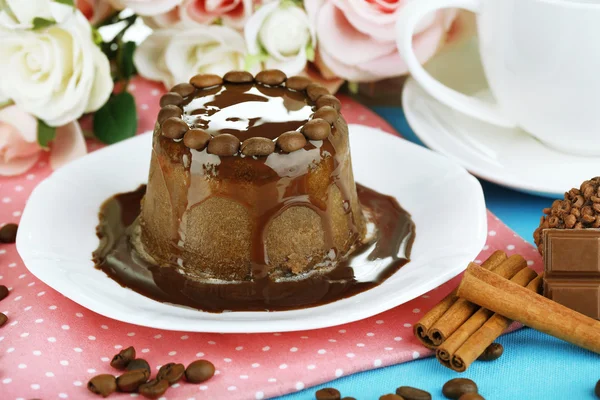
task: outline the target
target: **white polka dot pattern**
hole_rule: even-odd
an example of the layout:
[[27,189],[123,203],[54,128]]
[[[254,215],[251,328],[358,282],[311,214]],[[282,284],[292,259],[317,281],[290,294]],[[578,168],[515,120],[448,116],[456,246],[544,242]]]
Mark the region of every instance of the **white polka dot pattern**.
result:
[[[0,310],[5,311],[10,320],[0,331],[0,354],[3,369],[0,384],[1,398],[97,399],[86,390],[87,381],[96,373],[117,373],[109,365],[109,360],[120,349],[134,344],[139,355],[147,360],[153,368],[175,361],[187,364],[200,357],[214,361],[218,371],[214,378],[199,386],[181,382],[180,386],[170,388],[164,399],[223,398],[230,400],[254,398],[259,400],[308,388],[316,384],[360,371],[407,361],[432,354],[417,343],[412,336],[412,326],[423,314],[458,284],[458,277],[426,295],[372,318],[339,327],[303,332],[228,335],[176,332],[132,326],[100,316],[72,302],[34,278],[24,266],[13,245],[0,245],[0,283],[12,288],[9,297],[0,303]],[[51,173],[45,155],[26,175],[0,179],[0,224],[19,222],[26,199],[36,185]],[[488,220],[488,242],[478,259],[483,260],[496,249],[527,254],[528,264],[537,269],[542,266],[538,253],[522,240],[515,239],[513,232],[489,213]],[[137,100],[140,132],[152,129],[158,109],[158,97],[165,91],[161,86],[136,78],[129,84]],[[343,97],[343,112],[349,122],[375,126],[393,133],[390,126],[366,108]],[[87,142],[90,151],[101,147],[97,143]],[[81,122],[84,129],[89,129],[89,119]]]

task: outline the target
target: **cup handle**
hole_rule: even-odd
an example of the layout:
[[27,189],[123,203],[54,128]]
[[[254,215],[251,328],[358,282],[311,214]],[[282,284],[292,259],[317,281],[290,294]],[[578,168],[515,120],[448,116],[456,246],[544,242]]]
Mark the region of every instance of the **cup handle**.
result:
[[422,0],[409,2],[401,11],[396,26],[397,47],[409,70],[415,80],[432,96],[441,102],[454,109],[465,114],[491,124],[503,127],[516,127],[515,123],[505,116],[497,104],[485,102],[470,96],[465,95],[446,86],[433,78],[422,66],[415,54],[412,47],[413,37],[417,25],[427,14],[446,8],[459,8],[478,13],[481,5],[481,0]]

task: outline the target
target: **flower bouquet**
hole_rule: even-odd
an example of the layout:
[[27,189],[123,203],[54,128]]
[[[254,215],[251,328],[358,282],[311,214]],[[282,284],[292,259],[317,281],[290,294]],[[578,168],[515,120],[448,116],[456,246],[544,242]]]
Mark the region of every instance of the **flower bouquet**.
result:
[[[130,78],[136,74],[148,79],[163,82],[167,89],[199,73],[223,74],[230,70],[247,70],[254,73],[262,69],[280,69],[288,75],[305,75],[334,92],[347,80],[351,85],[402,76],[408,71],[396,48],[394,29],[397,15],[408,0],[29,0],[0,0],[0,103],[0,175],[18,175],[33,166],[43,151],[50,151],[50,164],[55,168],[86,152],[84,136],[77,120],[87,113],[94,113],[91,134],[104,143],[113,143],[135,135],[137,125],[135,100],[127,90]],[[414,39],[415,52],[424,63],[448,40],[457,20],[456,10],[445,10],[432,15],[422,22]]]

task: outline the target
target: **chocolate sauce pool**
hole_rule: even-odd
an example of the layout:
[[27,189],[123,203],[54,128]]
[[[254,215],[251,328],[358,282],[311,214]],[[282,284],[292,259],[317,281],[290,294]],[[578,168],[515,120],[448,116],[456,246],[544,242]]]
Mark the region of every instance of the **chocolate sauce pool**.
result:
[[415,226],[408,212],[401,208],[395,199],[357,184],[358,196],[362,205],[375,229],[374,239],[357,249],[346,259],[342,261],[331,271],[325,274],[314,274],[300,280],[274,282],[268,278],[234,283],[203,283],[188,278],[171,267],[162,267],[148,263],[137,254],[130,243],[130,228],[140,213],[140,202],[146,191],[145,185],[132,192],[119,194],[108,199],[102,206],[99,214],[100,222],[96,230],[101,243],[93,255],[96,266],[121,285],[160,302],[176,304],[211,312],[236,311],[277,311],[313,307],[350,297],[379,285],[408,262],[415,235]]

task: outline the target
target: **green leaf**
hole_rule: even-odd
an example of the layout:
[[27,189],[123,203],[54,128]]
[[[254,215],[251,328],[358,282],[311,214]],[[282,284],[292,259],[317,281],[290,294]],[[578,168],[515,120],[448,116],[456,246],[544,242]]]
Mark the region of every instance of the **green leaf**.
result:
[[314,62],[315,56],[315,52],[313,47],[311,43],[308,43],[306,47],[306,57],[308,61],[313,62]]
[[92,35],[92,39],[94,43],[98,46],[99,46],[103,43],[103,39],[101,35],[98,30],[94,27],[92,25],[91,29]]
[[131,137],[135,135],[137,128],[137,118],[135,102],[133,96],[127,92],[123,92],[111,97],[106,104],[97,111],[94,116],[93,125],[95,136],[104,143],[108,144],[112,144]]
[[40,146],[44,148],[48,148],[51,141],[55,138],[56,132],[56,127],[52,127],[48,125],[43,121],[38,119],[37,140]]
[[35,17],[32,22],[33,24],[33,28],[34,30],[43,29],[53,25],[56,24],[56,21],[52,19],[47,19],[39,17]]
[[129,80],[134,73],[135,73],[135,69],[133,59],[134,52],[136,48],[136,43],[131,41],[124,43],[120,46],[117,61],[118,61],[119,75],[122,79]]
[[59,3],[73,7],[75,7],[75,5],[74,0],[53,0],[58,3]]

